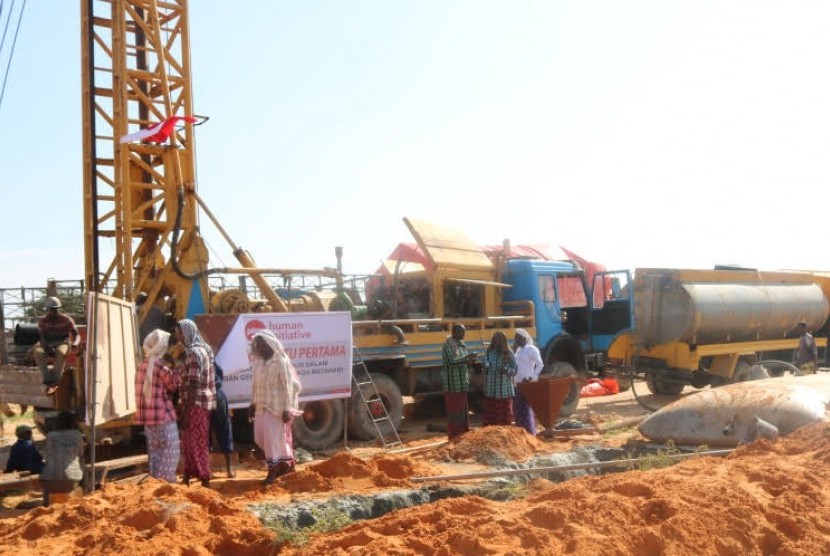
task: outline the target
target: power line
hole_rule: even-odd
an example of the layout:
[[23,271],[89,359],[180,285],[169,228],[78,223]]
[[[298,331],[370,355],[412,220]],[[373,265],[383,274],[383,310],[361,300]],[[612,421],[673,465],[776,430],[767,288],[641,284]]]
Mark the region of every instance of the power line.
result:
[[[23,14],[25,9],[27,0],[23,0],[23,2],[18,16],[18,20],[10,51],[4,76],[2,86],[0,89],[0,109],[2,109],[2,104],[11,64],[14,54],[17,39],[22,21]],[[8,27],[8,22],[11,18],[11,14],[14,6],[14,0],[12,0],[12,5],[10,9],[6,27],[6,30]],[[2,48],[2,44],[5,40],[6,31],[4,30],[3,40],[0,44],[0,49]]]
[[[12,11],[13,13],[15,0],[12,0],[10,9],[9,14],[6,19],[6,25],[5,23],[2,39],[0,39],[0,53],[2,53],[11,17]],[[2,3],[0,3],[0,19],[2,15]]]

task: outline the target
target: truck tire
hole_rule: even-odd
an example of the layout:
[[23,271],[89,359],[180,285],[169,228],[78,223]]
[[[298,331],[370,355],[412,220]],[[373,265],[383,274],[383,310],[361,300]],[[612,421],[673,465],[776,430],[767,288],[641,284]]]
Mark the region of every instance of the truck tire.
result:
[[343,436],[344,418],[343,401],[337,398],[332,400],[322,400],[307,402],[300,407],[305,413],[294,420],[293,434],[296,444],[310,451],[322,450],[328,448],[338,441]]
[[[560,408],[558,417],[561,419],[567,418],[575,412],[578,406],[580,399],[580,386],[579,381],[572,382]],[[572,364],[560,361],[546,365],[541,374],[557,377],[562,377],[577,376],[576,370]]]
[[630,375],[626,374],[620,374],[618,375],[614,375],[612,376],[617,382],[619,386],[619,392],[621,393],[626,392],[631,389],[632,385],[632,379]]
[[684,389],[685,385],[682,383],[663,381],[655,377],[653,373],[647,373],[646,378],[646,383],[649,390],[652,394],[659,395],[678,396]]
[[546,365],[557,362],[565,362],[571,364],[573,368],[583,372],[586,368],[585,354],[579,340],[572,336],[564,335],[555,338],[550,341],[543,354],[543,360]]
[[359,392],[355,387],[350,400],[348,414],[348,428],[349,436],[357,440],[371,440],[377,436],[377,431],[373,422],[373,418],[379,418],[383,416],[383,408],[377,405],[382,402],[389,416],[391,424],[397,431],[402,420],[403,410],[403,402],[400,389],[397,385],[389,376],[378,373],[372,373],[371,377],[379,397],[368,401],[369,408],[364,404]]
[[254,446],[253,424],[249,419],[248,408],[238,408],[231,411],[231,425],[234,444]]

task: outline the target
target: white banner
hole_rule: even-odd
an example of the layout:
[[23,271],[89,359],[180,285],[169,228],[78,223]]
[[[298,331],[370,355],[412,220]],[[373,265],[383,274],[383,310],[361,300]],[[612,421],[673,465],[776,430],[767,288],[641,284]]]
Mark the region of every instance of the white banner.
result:
[[216,360],[224,372],[223,388],[231,408],[247,407],[251,400],[251,365],[248,354],[248,342],[258,330],[268,329],[280,339],[299,374],[302,383],[301,402],[350,396],[352,368],[352,333],[350,312],[320,312],[316,313],[254,313],[241,315],[216,355]]

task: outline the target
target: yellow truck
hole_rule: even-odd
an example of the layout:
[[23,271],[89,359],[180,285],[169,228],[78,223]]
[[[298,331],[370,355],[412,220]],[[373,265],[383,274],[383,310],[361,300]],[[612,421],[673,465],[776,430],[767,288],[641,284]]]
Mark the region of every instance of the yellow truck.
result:
[[[751,366],[766,361],[791,362],[799,341],[795,331],[798,322],[805,322],[810,331],[824,330],[830,313],[828,279],[817,273],[797,272],[773,272],[737,269],[702,270],[696,269],[644,269],[635,269],[630,293],[624,292],[624,301],[631,308],[631,325],[615,331],[596,367],[609,372],[626,372],[633,370],[644,375],[650,390],[656,394],[678,395],[687,384],[695,387],[714,386],[748,379]],[[618,297],[596,296],[598,308],[618,302]],[[827,338],[821,337],[816,340],[820,348],[826,348]]]

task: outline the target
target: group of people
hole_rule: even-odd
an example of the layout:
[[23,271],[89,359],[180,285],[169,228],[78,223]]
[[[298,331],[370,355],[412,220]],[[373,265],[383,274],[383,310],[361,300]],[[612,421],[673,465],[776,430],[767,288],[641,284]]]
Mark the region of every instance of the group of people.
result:
[[[168,355],[170,334],[162,329],[151,330],[142,343],[145,356],[136,373],[137,410],[134,422],[144,426],[149,460],[149,475],[171,482],[176,482],[176,471],[181,457],[184,461],[182,481],[187,486],[194,478],[208,487],[211,476],[209,447],[211,428],[215,434],[220,450],[224,453],[228,476],[235,476],[232,466],[233,438],[227,399],[222,389],[223,373],[215,361],[213,353],[192,320],[183,318],[175,325],[176,338],[185,350],[177,364]],[[265,330],[256,333],[250,341],[249,350],[252,363],[252,400],[248,417],[253,421],[255,441],[264,453],[269,469],[264,484],[273,483],[280,475],[293,471],[295,464],[291,431],[294,418],[301,413],[298,408],[300,385],[299,377],[281,343],[271,331]]]
[[[523,382],[537,379],[544,366],[539,349],[534,345],[532,337],[525,329],[516,329],[513,350],[509,345],[506,335],[502,332],[495,332],[481,362],[484,376],[484,412],[482,421],[484,425],[509,425],[513,423],[523,428],[530,434],[535,435],[537,431],[534,412],[517,386]],[[464,325],[457,323],[452,326],[451,333],[444,344],[442,352],[442,375],[446,414],[448,439],[452,439],[469,430],[468,394],[469,390],[469,366],[477,362],[479,356],[469,350],[464,342],[466,331]]]
[[[228,477],[235,477],[231,456],[234,452],[232,428],[228,402],[222,388],[224,377],[222,369],[216,364],[213,352],[191,319],[182,319],[175,324],[175,339],[184,350],[171,350],[171,333],[161,328],[141,331],[143,358],[137,369],[135,380],[136,411],[133,423],[143,426],[149,460],[149,475],[159,479],[175,483],[179,464],[183,458],[182,482],[186,485],[197,479],[204,486],[209,486],[211,478],[210,449],[212,435],[224,456]],[[293,420],[301,413],[298,402],[301,385],[298,374],[279,339],[269,330],[261,330],[252,337],[249,344],[249,353],[252,366],[252,395],[248,415],[253,424],[255,441],[264,453],[268,468],[264,484],[271,484],[281,475],[295,470],[292,431]],[[6,472],[19,471],[38,475],[43,488],[45,506],[58,493],[68,493],[76,488],[83,477],[82,466],[84,441],[75,416],[71,411],[61,411],[46,438],[46,461],[34,445],[31,427],[20,425],[16,431],[18,440],[11,450]],[[72,319],[59,311],[61,304],[57,298],[48,298],[47,313],[40,321],[41,339],[35,351],[48,393],[53,393],[60,380],[64,359],[70,344],[77,341],[78,332]],[[47,365],[46,357],[53,359],[53,365]],[[171,356],[171,351],[181,353],[178,357]]]

